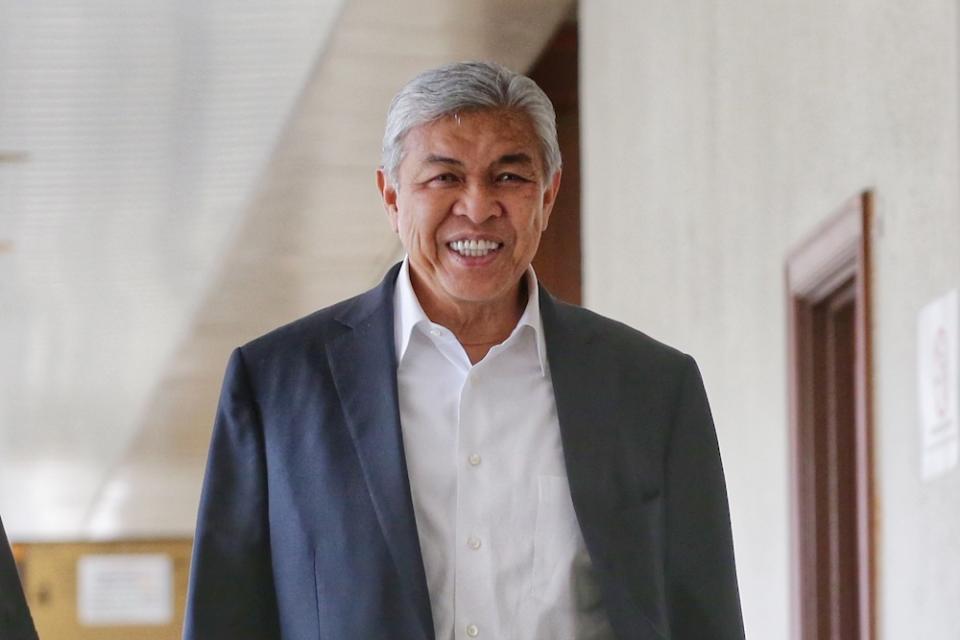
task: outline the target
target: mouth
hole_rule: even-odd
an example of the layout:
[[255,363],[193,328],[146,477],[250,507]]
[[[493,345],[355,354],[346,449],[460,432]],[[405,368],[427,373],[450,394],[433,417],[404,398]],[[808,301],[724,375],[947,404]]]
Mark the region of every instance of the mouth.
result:
[[488,256],[498,251],[505,245],[501,242],[483,239],[471,239],[469,240],[458,240],[447,243],[447,247],[452,251],[460,256],[467,258],[480,258]]

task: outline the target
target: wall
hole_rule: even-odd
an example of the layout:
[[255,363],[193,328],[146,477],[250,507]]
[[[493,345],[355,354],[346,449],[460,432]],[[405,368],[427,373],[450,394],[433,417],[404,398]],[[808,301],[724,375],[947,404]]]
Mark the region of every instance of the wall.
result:
[[[0,254],[0,509],[11,540],[72,539],[81,536],[116,536],[122,526],[103,505],[127,494],[129,486],[108,485],[112,471],[137,433],[159,376],[183,362],[174,362],[175,350],[230,247],[253,184],[268,161],[275,142],[343,3],[339,0],[281,0],[262,6],[257,3],[99,0],[53,0],[41,3],[0,1],[0,154],[18,152],[22,161],[0,164],[0,243],[8,248]],[[192,491],[178,487],[181,505]]]
[[879,629],[881,638],[954,638],[960,628],[960,513],[956,508],[960,479],[958,470],[928,483],[921,481],[915,369],[916,313],[926,302],[960,283],[960,216],[958,212],[958,45],[956,5],[949,0],[868,0],[795,2],[754,0],[726,3],[645,0],[637,2],[582,2],[580,7],[584,216],[584,287],[586,304],[696,355],[712,400],[727,471],[747,633],[753,639],[787,638],[790,615],[787,464],[786,327],[783,267],[788,249],[861,189],[874,188],[877,195],[877,223],[873,233],[874,318]]

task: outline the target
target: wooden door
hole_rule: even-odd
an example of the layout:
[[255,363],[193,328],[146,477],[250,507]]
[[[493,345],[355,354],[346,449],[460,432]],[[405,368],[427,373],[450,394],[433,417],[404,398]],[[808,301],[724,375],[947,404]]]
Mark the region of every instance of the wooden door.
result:
[[578,27],[574,16],[562,24],[528,74],[540,86],[552,101],[556,110],[558,139],[563,161],[563,170],[561,186],[548,227],[541,239],[541,243],[533,265],[540,280],[554,295],[568,302],[580,304],[582,300],[580,190],[578,47]]

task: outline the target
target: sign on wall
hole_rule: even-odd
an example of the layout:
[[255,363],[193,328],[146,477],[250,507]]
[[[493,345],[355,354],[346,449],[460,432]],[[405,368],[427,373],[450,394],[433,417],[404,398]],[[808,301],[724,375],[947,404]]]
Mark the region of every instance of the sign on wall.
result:
[[173,619],[173,561],[167,554],[98,554],[81,556],[77,564],[77,612],[80,623],[87,626],[140,625],[168,625]]
[[920,311],[918,325],[918,395],[921,429],[922,476],[926,481],[940,476],[957,466],[960,435],[958,400],[958,333],[960,317],[958,313],[958,290],[953,290],[928,304]]

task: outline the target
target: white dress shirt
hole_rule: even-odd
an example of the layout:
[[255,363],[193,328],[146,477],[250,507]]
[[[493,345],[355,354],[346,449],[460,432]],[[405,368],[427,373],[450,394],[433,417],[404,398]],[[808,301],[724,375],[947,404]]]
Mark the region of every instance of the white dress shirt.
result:
[[437,640],[470,640],[474,638],[501,640],[596,640],[613,638],[575,515],[565,471],[560,434],[539,309],[538,286],[532,268],[526,274],[529,296],[524,313],[509,337],[473,366],[453,332],[428,320],[412,288],[406,259],[399,273],[395,293],[395,335],[398,364],[399,405],[406,462]]

